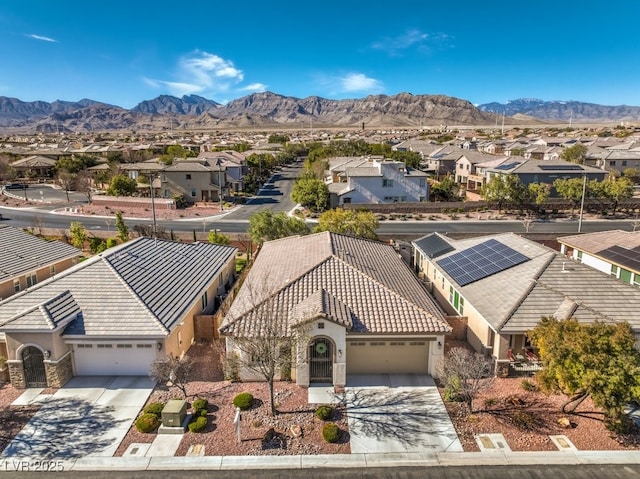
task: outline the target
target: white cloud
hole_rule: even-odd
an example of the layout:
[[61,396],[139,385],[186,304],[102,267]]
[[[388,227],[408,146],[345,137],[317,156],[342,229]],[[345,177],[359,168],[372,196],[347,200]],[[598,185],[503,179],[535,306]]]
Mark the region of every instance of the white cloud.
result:
[[262,92],[266,91],[267,87],[267,85],[260,83],[252,83],[252,84],[239,88],[238,91]]
[[350,73],[338,79],[342,90],[342,91],[350,93],[355,92],[378,93],[384,90],[382,82],[378,80],[368,77],[361,73]]
[[241,87],[237,86],[244,81],[244,72],[236,67],[233,62],[211,53],[196,50],[189,55],[180,58],[174,80],[163,80],[144,77],[143,81],[148,85],[157,89],[165,88],[173,95],[178,96],[194,94],[217,97],[228,92],[234,87],[237,91],[248,91],[257,92],[266,90],[266,85],[257,82]]
[[401,35],[394,37],[385,37],[371,45],[371,48],[384,51],[393,56],[399,55],[404,51],[413,48],[425,52],[431,52],[433,48],[441,47],[451,39],[449,35],[441,33],[429,33],[423,32],[417,29],[410,29]]
[[35,34],[28,34],[27,36],[30,38],[37,40],[48,42],[57,43],[58,41],[52,38]]

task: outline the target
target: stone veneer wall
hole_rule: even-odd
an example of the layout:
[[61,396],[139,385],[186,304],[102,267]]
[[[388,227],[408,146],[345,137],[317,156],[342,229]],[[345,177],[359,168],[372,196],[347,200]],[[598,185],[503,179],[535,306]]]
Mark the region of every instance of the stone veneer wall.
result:
[[17,388],[26,388],[26,382],[24,372],[23,362],[18,360],[12,361],[7,361],[7,365],[9,370],[10,381],[13,386]]
[[68,353],[59,360],[57,361],[53,361],[45,360],[44,362],[48,388],[49,387],[60,388],[73,377],[73,369],[71,357],[71,353]]

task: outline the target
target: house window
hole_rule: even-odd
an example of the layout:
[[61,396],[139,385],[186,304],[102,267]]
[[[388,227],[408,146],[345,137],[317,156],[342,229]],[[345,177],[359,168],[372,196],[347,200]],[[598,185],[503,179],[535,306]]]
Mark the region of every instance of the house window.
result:
[[444,289],[445,285],[444,277],[442,277],[441,280],[441,289]]
[[132,344],[119,344],[118,343],[117,348],[124,349],[132,348]]
[[620,280],[626,283],[631,283],[631,275],[632,273],[630,271],[623,268],[620,268],[620,272],[619,277]]
[[51,265],[50,268],[50,276],[54,276],[55,274],[55,265]]
[[31,274],[26,276],[26,280],[27,288],[37,284],[37,277],[35,273]]
[[450,304],[453,304],[454,300],[454,290],[452,286],[450,286],[449,291],[449,300]]
[[393,187],[393,180],[391,179],[386,179],[386,178],[382,180],[382,186],[385,187]]
[[622,160],[622,166],[627,166],[627,160]]
[[616,164],[616,160],[610,160],[609,165],[611,166],[615,166]]
[[579,250],[578,252],[577,250],[577,260],[581,262],[582,260],[582,258],[583,252]]
[[196,197],[196,191],[197,190],[193,189],[191,191],[191,197]]
[[405,342],[401,341],[393,341],[389,343],[391,344],[389,345],[394,346],[405,346]]
[[185,176],[186,180],[191,180],[192,178],[191,179],[191,174],[186,174]]
[[615,265],[612,265],[611,268],[611,276],[618,277],[619,267]]
[[351,203],[351,199],[350,197],[346,197],[344,198],[343,199],[343,204],[349,204]]
[[426,179],[424,178],[420,178],[419,181],[419,186],[422,187],[426,187]]
[[319,322],[317,326],[319,330],[320,329],[324,329],[325,325],[323,322]]
[[13,281],[14,292],[18,292],[21,290],[20,281],[21,280],[17,279]]
[[208,303],[208,295],[206,291],[205,291],[201,298],[202,308],[203,309],[205,309],[207,307]]
[[458,311],[461,316],[465,315],[464,314],[464,298],[462,297],[460,297],[459,302],[459,306]]

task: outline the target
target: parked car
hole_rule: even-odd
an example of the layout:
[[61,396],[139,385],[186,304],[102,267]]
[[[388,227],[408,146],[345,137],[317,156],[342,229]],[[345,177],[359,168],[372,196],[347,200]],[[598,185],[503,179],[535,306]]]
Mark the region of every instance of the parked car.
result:
[[11,183],[4,186],[4,189],[9,190],[13,190],[18,189],[23,190],[28,188],[28,184],[18,183]]

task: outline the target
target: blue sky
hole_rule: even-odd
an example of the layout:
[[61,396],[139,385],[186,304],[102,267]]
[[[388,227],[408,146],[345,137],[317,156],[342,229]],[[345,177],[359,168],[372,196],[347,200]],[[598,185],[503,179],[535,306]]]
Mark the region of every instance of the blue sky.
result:
[[640,0],[506,2],[502,1],[358,0],[303,2],[274,0],[231,2],[210,1],[114,0],[96,2],[69,0],[2,0],[0,8],[0,95],[31,101],[77,100],[88,98],[128,108],[162,94],[176,95],[195,94],[223,103],[261,90],[302,98],[314,95],[332,99],[361,98],[371,94],[442,94],[471,101],[476,104],[527,97],[549,100],[573,100],[603,104],[640,106],[640,40],[637,23],[640,13]]

